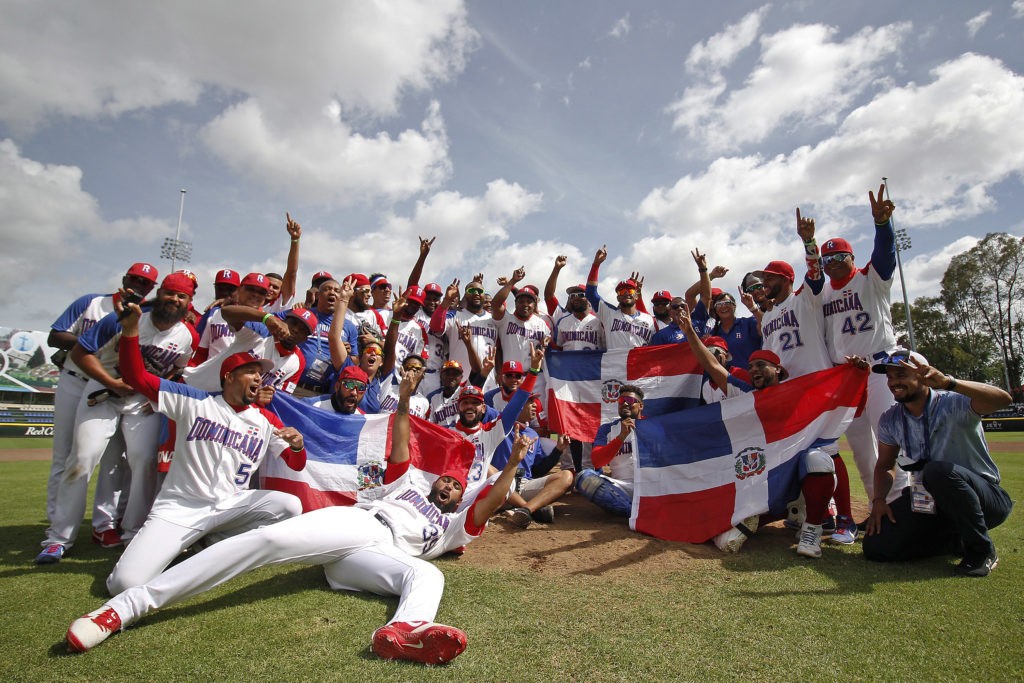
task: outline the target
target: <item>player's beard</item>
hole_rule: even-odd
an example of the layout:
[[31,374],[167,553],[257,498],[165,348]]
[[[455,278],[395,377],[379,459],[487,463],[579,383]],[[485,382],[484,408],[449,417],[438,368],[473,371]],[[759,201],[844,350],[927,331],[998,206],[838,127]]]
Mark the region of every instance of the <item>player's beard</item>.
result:
[[187,306],[179,305],[173,301],[166,301],[162,302],[158,302],[151,310],[150,314],[153,321],[157,326],[169,326],[181,321],[187,312]]
[[442,504],[438,499],[437,492],[437,488],[433,488],[427,498],[429,502],[436,506],[442,513],[450,513],[456,511],[459,502],[449,499],[447,503]]

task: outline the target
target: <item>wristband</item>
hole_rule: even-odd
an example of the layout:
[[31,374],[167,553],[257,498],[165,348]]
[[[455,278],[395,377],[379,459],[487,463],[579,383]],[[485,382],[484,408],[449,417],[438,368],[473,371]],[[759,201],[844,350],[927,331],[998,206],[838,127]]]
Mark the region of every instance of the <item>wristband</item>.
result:
[[701,273],[707,272],[709,270],[706,268],[700,268],[697,270]]
[[588,282],[597,282],[599,275],[600,264],[596,263],[593,263],[590,272],[588,276]]
[[293,239],[291,239],[291,243],[294,244],[295,244],[299,242],[299,239],[297,238]]
[[291,451],[296,452],[300,452],[304,450],[304,446],[301,446],[297,448],[293,446],[290,445],[289,447]]
[[393,317],[390,322],[388,326],[395,327],[396,327],[401,324],[401,322],[397,317]]
[[958,384],[957,380],[951,375],[947,374],[946,377],[947,380],[946,391],[956,391]]
[[529,373],[536,376],[540,374],[541,373],[541,369],[540,368],[536,368],[536,369],[531,367],[529,370]]
[[272,313],[268,313],[263,316],[262,321],[263,324],[266,325],[268,319],[274,316],[273,315]]

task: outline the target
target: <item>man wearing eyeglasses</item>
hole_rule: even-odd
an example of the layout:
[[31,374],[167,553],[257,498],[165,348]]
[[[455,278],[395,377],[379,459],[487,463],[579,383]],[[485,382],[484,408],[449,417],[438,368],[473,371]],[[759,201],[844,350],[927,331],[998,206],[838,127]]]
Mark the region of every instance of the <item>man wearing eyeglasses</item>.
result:
[[[851,244],[842,238],[832,238],[821,244],[821,263],[828,280],[821,295],[826,344],[834,364],[841,364],[847,356],[858,356],[874,362],[885,358],[897,345],[890,309],[891,291],[896,264],[895,238],[891,217],[894,207],[892,201],[883,199],[884,184],[879,187],[878,198],[869,190],[869,198],[875,225],[875,239],[870,261],[863,268],[856,268]],[[852,423],[846,433],[864,487],[870,498],[874,499],[873,487],[874,469],[878,455],[877,448],[876,427],[881,414],[894,403],[882,376],[873,374],[869,381],[865,409]]]
[[652,337],[649,346],[680,343],[685,343],[687,339],[680,326],[680,315],[685,305],[685,300],[681,297],[673,297],[668,305],[668,309],[671,322],[657,331]]
[[430,334],[447,337],[448,359],[457,361],[462,369],[472,367],[467,348],[460,335],[460,328],[465,327],[469,328],[474,349],[480,359],[486,358],[497,342],[497,329],[490,313],[484,309],[483,274],[477,274],[467,286],[462,301],[462,309],[457,308],[460,300],[459,280],[454,280],[446,290],[445,297],[435,310],[430,322]]
[[313,407],[328,410],[333,410],[341,414],[367,414],[359,405],[367,390],[369,380],[365,372],[358,366],[350,365],[345,367],[338,373],[334,392],[328,395],[310,398],[306,401]]
[[551,347],[556,350],[576,351],[585,350],[600,350],[605,348],[604,328],[601,322],[591,310],[586,295],[586,286],[582,284],[570,286],[566,289],[567,299],[564,308],[559,304],[556,294],[558,275],[567,263],[567,256],[559,255],[556,259],[551,273],[546,284],[544,294],[548,313],[552,318],[552,338]]
[[[958,574],[971,577],[987,576],[999,561],[988,531],[1007,519],[1013,504],[1007,492],[1000,487],[1000,472],[991,458],[979,416],[1007,407],[1013,400],[1009,394],[996,386],[954,378],[931,366],[923,355],[899,349],[872,368],[885,378],[896,403],[883,414],[878,426],[878,459],[874,473],[874,499],[863,548],[866,559],[878,561],[902,561],[962,551],[963,559],[955,569]],[[896,466],[913,474],[913,486],[895,491],[900,495],[895,501],[888,498]]]

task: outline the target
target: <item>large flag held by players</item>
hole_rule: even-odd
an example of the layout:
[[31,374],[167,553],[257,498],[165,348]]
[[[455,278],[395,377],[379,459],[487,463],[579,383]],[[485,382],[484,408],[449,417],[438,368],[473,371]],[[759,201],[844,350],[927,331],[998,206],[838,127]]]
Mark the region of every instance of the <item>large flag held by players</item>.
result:
[[[389,451],[393,415],[346,415],[313,407],[282,392],[277,392],[270,407],[278,414],[284,424],[295,428],[303,434],[307,457],[306,467],[301,471],[292,470],[279,458],[268,455],[262,467],[264,487],[293,494],[301,499],[304,512],[332,505],[350,505],[355,503],[358,491],[381,485]],[[455,431],[442,428],[415,417],[411,417],[410,466],[435,475],[440,475],[450,467],[468,471],[474,456],[474,448]]]
[[866,393],[867,371],[848,366],[839,366],[719,403],[636,421],[637,448],[634,499],[630,525],[632,529],[668,540],[701,543],[730,528],[748,516],[770,512],[782,514],[788,502],[796,498],[799,490],[798,471],[800,456],[810,448],[834,442],[842,435],[862,404]]
[[644,414],[651,416],[698,406],[703,372],[686,343],[607,351],[549,352],[545,366],[548,377],[548,405],[549,425],[552,431],[591,443],[601,424],[617,418],[618,389],[625,384],[635,384],[645,392]]

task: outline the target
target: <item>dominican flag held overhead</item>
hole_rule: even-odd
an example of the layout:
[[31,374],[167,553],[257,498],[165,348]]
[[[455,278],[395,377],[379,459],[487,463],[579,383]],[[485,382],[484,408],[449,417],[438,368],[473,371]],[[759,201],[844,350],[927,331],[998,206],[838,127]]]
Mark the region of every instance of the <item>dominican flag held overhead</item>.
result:
[[549,425],[552,431],[583,441],[592,442],[600,425],[618,418],[617,400],[621,385],[634,384],[644,391],[644,415],[651,416],[698,406],[703,372],[686,343],[607,351],[555,351],[548,354],[545,365],[548,377],[548,403]]
[[[315,408],[282,392],[277,392],[270,406],[284,424],[296,428],[303,436],[308,459],[303,471],[292,471],[279,457],[268,455],[261,469],[263,473],[262,484],[265,488],[291,493],[302,501],[304,512],[335,505],[353,505],[359,492],[378,486],[383,482],[387,454],[390,450],[393,415],[344,415],[331,410]],[[468,472],[474,456],[474,447],[454,431],[443,428],[411,416],[410,467],[438,477],[450,468]]]
[[832,443],[842,435],[864,402],[869,371],[843,365],[710,405],[636,421],[637,448],[634,497],[630,526],[635,530],[667,540],[702,543],[754,514],[784,513],[788,502],[795,499],[799,492],[798,469],[801,455],[810,448]]

